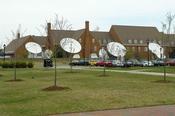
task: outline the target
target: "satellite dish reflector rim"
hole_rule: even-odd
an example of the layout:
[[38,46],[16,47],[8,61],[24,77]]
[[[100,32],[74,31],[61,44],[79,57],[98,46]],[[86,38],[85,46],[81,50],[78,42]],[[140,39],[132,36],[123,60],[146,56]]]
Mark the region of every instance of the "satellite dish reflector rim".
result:
[[28,52],[35,54],[41,53],[42,51],[41,46],[37,43],[33,42],[29,42],[25,44],[25,47]]
[[76,40],[72,38],[63,38],[62,40],[61,38],[60,44],[63,49],[64,50],[69,53],[79,53],[81,50],[81,44]]

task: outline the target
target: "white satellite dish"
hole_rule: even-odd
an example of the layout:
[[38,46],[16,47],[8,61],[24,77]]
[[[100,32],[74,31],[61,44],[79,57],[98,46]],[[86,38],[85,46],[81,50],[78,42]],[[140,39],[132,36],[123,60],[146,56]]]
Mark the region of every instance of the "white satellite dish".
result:
[[73,57],[73,59],[80,59],[80,55],[78,54],[74,54]]
[[25,44],[25,47],[28,52],[35,54],[41,53],[42,50],[40,45],[34,42],[29,42]]
[[48,49],[44,51],[43,56],[44,59],[50,59],[52,56],[53,52],[50,50]]
[[103,60],[108,58],[108,55],[105,49],[103,48],[102,47],[99,51],[99,57],[103,59]]
[[67,52],[72,53],[77,53],[81,51],[81,47],[80,43],[76,40],[71,38],[63,38],[60,42],[61,47]]
[[149,43],[148,47],[150,51],[154,54],[159,58],[165,58],[165,56],[163,56],[164,49],[158,44],[156,43]]
[[126,52],[126,48],[121,44],[117,42],[111,42],[107,44],[107,49],[110,54],[116,57],[120,56],[123,57],[125,56]]
[[99,58],[98,57],[96,53],[91,53],[90,56],[90,58],[95,59]]

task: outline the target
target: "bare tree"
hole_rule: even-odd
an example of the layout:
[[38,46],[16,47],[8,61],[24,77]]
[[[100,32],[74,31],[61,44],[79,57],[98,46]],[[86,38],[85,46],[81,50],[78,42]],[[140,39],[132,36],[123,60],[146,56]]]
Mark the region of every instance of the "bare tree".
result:
[[68,20],[62,16],[61,15],[61,19],[58,14],[55,14],[54,18],[51,20],[50,21],[46,20],[45,19],[45,23],[40,25],[40,27],[38,28],[36,28],[40,34],[41,35],[47,35],[47,30],[48,32],[47,28],[47,24],[50,22],[54,22],[52,24],[52,29],[59,30],[71,30],[72,28],[72,24],[70,24]]
[[166,16],[167,26],[168,26],[167,29],[167,34],[170,34],[171,33],[171,29],[172,23],[175,17],[175,14],[173,14],[170,12],[168,12]]
[[63,17],[62,15],[61,19],[58,15],[59,14],[55,14],[55,15],[52,26],[54,28],[52,29],[61,30],[71,30],[72,28],[72,24],[69,24],[68,20]]
[[19,24],[16,30],[11,30],[11,36],[9,37],[7,36],[5,37],[6,39],[5,43],[7,44],[13,40],[16,39],[18,39],[17,36],[19,33],[22,38],[27,31],[27,29],[23,30],[21,24]]
[[100,29],[99,25],[98,27],[97,25],[94,29],[94,31],[99,31]]

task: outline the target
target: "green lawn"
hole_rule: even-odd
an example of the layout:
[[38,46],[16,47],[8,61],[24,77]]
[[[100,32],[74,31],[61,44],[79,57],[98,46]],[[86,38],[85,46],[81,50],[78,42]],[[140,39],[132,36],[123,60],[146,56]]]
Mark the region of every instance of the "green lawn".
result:
[[[158,67],[151,67],[144,69],[143,70],[143,71],[148,72],[158,72],[163,73],[164,71],[164,67],[162,66]],[[167,73],[171,73],[175,74],[175,66],[166,66],[165,68]]]
[[[145,72],[158,72],[163,73],[164,71],[164,67],[162,66],[159,66],[155,67],[130,67],[126,68],[122,67],[117,67],[109,68],[107,69],[114,70],[128,70],[126,71],[133,70],[139,70]],[[175,66],[166,66],[166,71],[167,73],[171,73],[175,74]]]
[[[7,80],[12,79],[14,71],[11,69],[0,69],[0,116],[41,116],[51,114],[70,112],[76,112],[107,109],[118,108],[136,107],[145,106],[165,104],[175,104],[175,78],[167,78],[173,82],[169,83],[159,83],[155,81],[162,79],[160,77],[153,76],[135,75],[125,73],[107,72],[108,76],[106,77],[99,76],[103,72],[95,71],[82,71],[76,70],[76,73],[71,73],[66,70],[58,70],[58,83],[59,85],[71,88],[71,90],[58,91],[50,92],[42,91],[42,89],[53,85],[54,72],[53,69],[43,69],[39,68],[32,71],[29,69],[17,69],[17,78],[25,81],[18,82],[4,82]],[[31,79],[32,75],[34,75],[35,79]]]

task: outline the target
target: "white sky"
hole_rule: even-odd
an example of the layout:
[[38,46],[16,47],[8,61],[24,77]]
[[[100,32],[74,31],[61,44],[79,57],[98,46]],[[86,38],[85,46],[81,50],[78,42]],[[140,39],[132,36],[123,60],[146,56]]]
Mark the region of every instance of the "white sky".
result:
[[97,26],[99,26],[101,30],[108,31],[111,25],[135,25],[156,26],[160,31],[161,27],[161,21],[165,21],[165,16],[167,12],[175,13],[175,0],[0,0],[0,12],[1,16],[0,21],[0,45],[2,46],[3,43],[8,43],[7,39],[12,37],[11,31],[13,30],[15,33],[20,23],[22,27],[22,32],[27,29],[26,35],[40,35],[36,28],[41,26],[40,25],[46,22],[44,20],[51,20],[54,16],[55,13],[68,19],[71,24],[73,25],[73,29],[77,29],[84,28],[84,24],[85,20],[90,20],[90,26],[92,30]]

